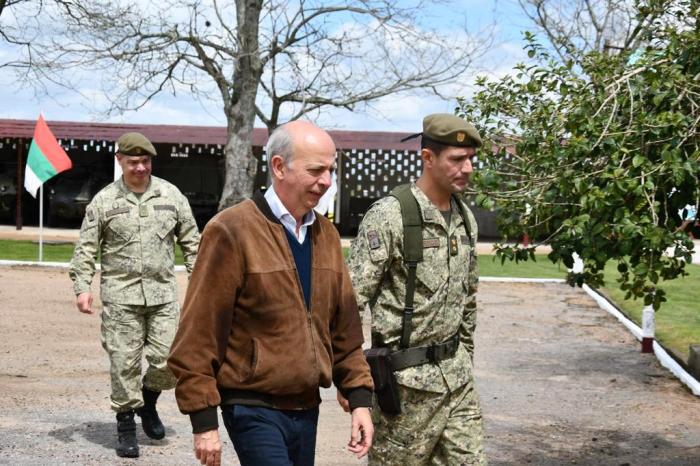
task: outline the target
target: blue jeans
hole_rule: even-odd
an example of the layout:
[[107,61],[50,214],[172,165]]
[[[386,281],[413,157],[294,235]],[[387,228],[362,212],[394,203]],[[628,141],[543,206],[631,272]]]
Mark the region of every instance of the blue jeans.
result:
[[313,466],[314,462],[318,415],[319,411],[318,407],[306,410],[279,410],[261,407],[238,405],[221,406],[224,423],[242,466]]

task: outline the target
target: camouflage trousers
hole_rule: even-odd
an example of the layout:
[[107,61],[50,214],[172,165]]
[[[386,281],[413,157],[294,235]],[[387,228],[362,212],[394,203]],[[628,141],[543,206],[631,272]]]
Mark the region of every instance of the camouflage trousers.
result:
[[438,393],[418,390],[399,385],[399,395],[401,402],[402,414],[395,416],[386,416],[376,405],[372,413],[375,430],[375,435],[368,463],[373,466],[421,466],[425,465],[438,466],[486,465],[487,461],[483,452],[483,429],[480,405],[472,380],[452,393]]
[[[145,386],[155,392],[174,388],[176,379],[167,367],[167,360],[172,342],[176,332],[179,320],[179,305],[176,301],[162,305],[148,306],[103,303],[101,331],[101,342],[109,357],[111,382],[111,408],[118,413],[143,406],[141,388]],[[148,366],[142,377],[142,359],[144,355]]]

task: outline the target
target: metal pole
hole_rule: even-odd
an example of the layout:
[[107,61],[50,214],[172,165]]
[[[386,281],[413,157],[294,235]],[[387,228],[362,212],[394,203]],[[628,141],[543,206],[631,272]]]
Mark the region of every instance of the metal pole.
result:
[[22,171],[23,167],[23,163],[22,158],[24,150],[24,141],[22,138],[18,138],[17,149],[17,169],[16,192],[16,216],[15,214],[16,229],[21,231],[23,222],[22,207],[22,196],[24,191],[23,186],[23,175]]
[[40,186],[39,215],[39,262],[43,262],[43,182]]

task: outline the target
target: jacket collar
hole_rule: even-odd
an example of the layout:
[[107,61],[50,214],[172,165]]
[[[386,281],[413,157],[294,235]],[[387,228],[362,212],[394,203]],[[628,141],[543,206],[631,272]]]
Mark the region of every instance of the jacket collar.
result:
[[[424,223],[430,223],[442,226],[447,233],[451,230],[446,224],[443,216],[439,209],[431,202],[419,187],[415,183],[411,183],[411,189],[413,194],[417,201],[421,211],[421,215]],[[454,228],[458,228],[463,222],[461,211],[461,207],[458,203],[457,197],[452,194],[450,203],[452,211],[451,220],[451,224]]]
[[256,206],[263,214],[267,219],[274,223],[282,225],[278,218],[274,215],[268,203],[263,194],[261,190],[256,190],[254,194],[252,199]]
[[[253,195],[252,200],[256,206],[267,219],[272,222],[278,224],[283,228],[284,227],[278,218],[274,214],[271,209],[261,190],[257,190]],[[312,233],[312,242],[317,236],[316,232],[320,228],[318,218],[317,218],[309,227],[308,231]],[[313,213],[318,217],[318,214],[312,210]]]

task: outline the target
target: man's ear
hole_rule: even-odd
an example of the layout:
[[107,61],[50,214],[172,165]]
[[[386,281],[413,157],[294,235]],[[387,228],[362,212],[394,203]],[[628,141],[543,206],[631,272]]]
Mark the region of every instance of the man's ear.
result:
[[283,179],[285,174],[286,169],[286,165],[282,156],[278,155],[273,155],[270,161],[270,165],[272,169],[273,173],[272,174],[275,178],[279,179]]
[[424,148],[422,149],[421,150],[421,157],[423,162],[423,166],[426,167],[431,168],[434,161],[435,154],[429,149],[428,148]]

